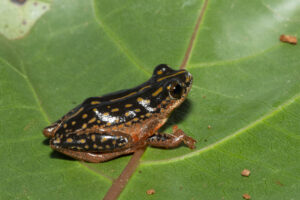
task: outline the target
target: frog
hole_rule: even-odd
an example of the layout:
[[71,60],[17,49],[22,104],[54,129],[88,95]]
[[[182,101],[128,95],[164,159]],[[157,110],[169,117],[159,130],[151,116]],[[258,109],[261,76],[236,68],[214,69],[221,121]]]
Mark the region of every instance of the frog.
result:
[[88,98],[51,125],[43,129],[43,133],[49,140],[50,146],[52,149],[75,159],[87,162],[98,163],[107,161],[118,157],[124,155],[133,153],[139,149],[149,146],[168,149],[177,147],[184,144],[191,149],[195,148],[196,140],[189,136],[175,124],[173,127],[173,133],[169,134],[165,133],[160,133],[159,130],[166,122],[170,116],[173,110],[183,103],[191,89],[193,80],[192,75],[185,69],[174,70],[164,63],[156,66],[149,80],[131,89],[122,90],[98,97],[92,97]]

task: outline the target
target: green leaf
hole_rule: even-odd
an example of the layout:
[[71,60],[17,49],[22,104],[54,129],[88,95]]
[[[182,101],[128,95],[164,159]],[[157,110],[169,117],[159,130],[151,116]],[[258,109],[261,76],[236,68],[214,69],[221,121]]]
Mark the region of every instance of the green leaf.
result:
[[[242,199],[242,194],[247,193],[254,199],[297,199],[300,194],[300,122],[300,46],[279,42],[280,34],[300,36],[300,4],[298,0],[282,0],[222,1],[212,0],[116,1],[67,1],[43,1],[49,5],[49,10],[32,24],[27,33],[17,40],[0,31],[0,67],[0,199],[102,199],[112,183],[121,173],[131,156],[125,156],[105,163],[95,164],[79,162],[52,151],[42,133],[42,129],[90,96],[96,96],[135,86],[147,80],[156,64],[165,63],[178,69],[185,57],[194,31],[196,36],[192,44],[186,68],[194,77],[194,84],[187,101],[173,113],[163,130],[171,133],[171,126],[176,124],[188,134],[197,140],[197,148],[193,151],[184,146],[170,150],[147,148],[136,171],[121,194],[120,199]],[[15,27],[14,21],[4,16],[2,6],[0,12],[0,27],[4,22]],[[251,171],[250,177],[241,177],[240,172],[245,168]],[[199,28],[195,28],[202,11],[203,15]],[[145,193],[150,189],[156,190],[152,196]],[[28,0],[17,9],[33,2]]]

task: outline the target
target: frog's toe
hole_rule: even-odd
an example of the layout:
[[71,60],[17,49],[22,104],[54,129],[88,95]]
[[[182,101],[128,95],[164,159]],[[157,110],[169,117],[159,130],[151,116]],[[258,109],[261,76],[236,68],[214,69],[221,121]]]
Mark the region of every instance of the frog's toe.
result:
[[187,135],[184,139],[184,143],[191,149],[194,149],[195,148],[196,140],[188,136]]

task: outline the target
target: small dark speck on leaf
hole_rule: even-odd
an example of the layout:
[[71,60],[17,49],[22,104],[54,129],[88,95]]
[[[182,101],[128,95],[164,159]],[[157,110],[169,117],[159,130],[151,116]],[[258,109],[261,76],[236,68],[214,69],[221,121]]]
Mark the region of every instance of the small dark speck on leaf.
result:
[[137,172],[142,173],[142,171],[140,170]]
[[28,131],[29,130],[34,126],[35,122],[34,120],[32,121],[31,121],[28,123],[26,125],[23,129],[24,131]]
[[38,2],[34,2],[34,6],[37,6],[38,4]]
[[249,194],[245,193],[244,195],[243,193],[243,198],[247,200],[250,200],[251,198],[251,196]]
[[280,36],[280,41],[282,42],[286,42],[287,43],[296,45],[297,43],[297,37],[289,35],[284,35],[284,34]]
[[251,173],[250,170],[246,169],[244,169],[241,173],[242,176],[248,177],[250,174]]
[[148,189],[146,193],[149,195],[151,195],[155,194],[155,190],[153,189],[149,189],[149,191]]
[[47,7],[45,6],[41,7],[45,10]]
[[280,186],[284,186],[280,181],[276,181],[276,184]]
[[204,99],[207,97],[205,95],[201,97]]
[[183,186],[179,186],[181,187],[178,189],[182,190],[183,188]]
[[26,25],[27,23],[26,19],[25,21],[24,19],[22,22],[23,25]]
[[27,1],[25,0],[11,0],[11,2],[21,5],[22,5]]
[[205,139],[204,138],[204,142],[207,142],[209,140]]

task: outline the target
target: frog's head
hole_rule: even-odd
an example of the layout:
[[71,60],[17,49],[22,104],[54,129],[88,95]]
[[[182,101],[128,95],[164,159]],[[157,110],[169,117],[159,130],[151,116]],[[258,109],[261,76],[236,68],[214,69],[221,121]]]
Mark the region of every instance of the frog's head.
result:
[[185,100],[191,88],[193,79],[190,73],[184,69],[176,70],[171,69],[171,68],[164,64],[162,64],[157,66],[154,70],[152,78],[153,84],[155,90],[152,94],[156,101],[156,104],[162,108],[162,112],[168,115]]

